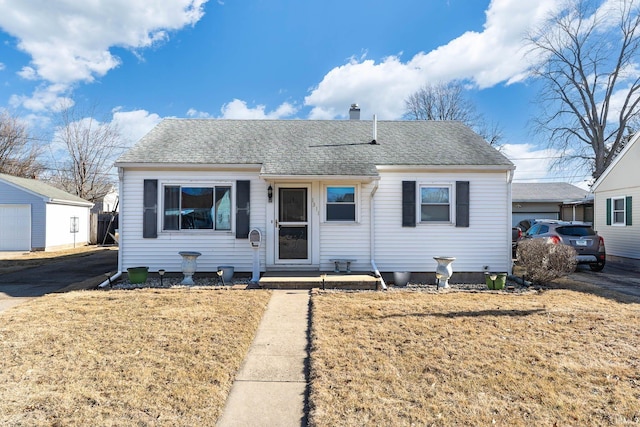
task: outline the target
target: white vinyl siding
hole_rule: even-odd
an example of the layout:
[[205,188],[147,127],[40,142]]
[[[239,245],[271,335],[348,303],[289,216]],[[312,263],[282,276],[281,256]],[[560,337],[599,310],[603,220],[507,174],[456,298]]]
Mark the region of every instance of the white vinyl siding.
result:
[[[382,173],[378,191],[375,195],[375,261],[380,271],[402,271],[425,272],[434,271],[436,264],[433,256],[449,256],[456,257],[453,267],[454,271],[479,272],[487,265],[491,271],[510,271],[511,208],[510,204],[507,177],[505,172],[487,173],[388,173]],[[443,182],[470,181],[470,200],[469,227],[455,227],[454,221],[447,223],[420,223],[415,227],[402,227],[400,192],[402,188],[402,181],[416,181],[418,185],[430,182]]]
[[[594,202],[594,227],[600,236],[604,238],[607,255],[636,259],[640,259],[640,186],[627,188],[622,190],[601,191],[597,191]],[[606,199],[610,197],[613,210],[614,200],[621,197],[621,194],[632,197],[632,226],[627,226],[623,224],[614,224],[612,215],[612,225],[607,225]]]
[[[48,203],[46,206],[46,250],[52,250],[84,245],[89,241],[89,208],[76,206]],[[78,218],[78,233],[71,233],[71,217]]]
[[[150,271],[161,269],[173,272],[180,272],[182,259],[177,252],[184,251],[196,251],[203,254],[197,259],[197,272],[213,272],[221,265],[233,265],[237,272],[248,272],[252,270],[253,251],[247,239],[236,239],[234,230],[213,232],[209,230],[190,232],[161,230],[162,224],[162,190],[164,185],[175,184],[199,186],[204,182],[233,182],[234,194],[236,180],[251,180],[250,211],[250,228],[259,228],[265,237],[267,186],[257,173],[243,172],[179,171],[154,171],[125,169],[122,187],[120,218],[120,229],[122,268],[138,266],[148,266]],[[142,238],[143,200],[144,179],[158,179],[158,238]],[[261,265],[264,266],[265,252],[265,243],[260,248]],[[236,215],[236,205],[232,202],[232,219]],[[231,199],[235,201],[235,193]]]
[[[351,265],[351,271],[370,271],[370,219],[369,198],[374,185],[370,183],[356,186],[356,205],[358,222],[324,222],[320,224],[319,240],[320,256],[320,269],[326,271],[332,271],[335,265],[329,260],[335,258],[355,259],[357,261]],[[322,185],[323,190],[322,198],[326,199],[326,185]],[[337,187],[342,185],[330,183],[329,186]],[[398,193],[398,205],[400,202],[400,193]]]

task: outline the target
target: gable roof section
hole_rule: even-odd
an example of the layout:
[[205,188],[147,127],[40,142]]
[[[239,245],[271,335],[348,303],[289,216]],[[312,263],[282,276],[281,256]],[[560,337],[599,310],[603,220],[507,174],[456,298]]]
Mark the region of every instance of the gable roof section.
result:
[[67,204],[71,204],[90,207],[94,204],[77,196],[76,196],[57,188],[38,180],[18,177],[0,173],[0,181],[4,181],[11,185],[22,188],[22,189],[47,199],[46,201]]
[[640,138],[640,132],[637,132],[625,146],[621,152],[616,156],[610,164],[592,186],[590,191],[595,192],[604,180],[605,181],[608,176],[611,172],[631,148]]
[[336,121],[300,120],[232,120],[210,119],[165,119],[140,140],[134,147],[118,159],[116,166],[141,165],[253,165],[260,166],[262,175],[285,176],[378,176],[376,166],[390,166],[483,167],[510,171],[514,167],[511,162],[470,129],[459,122],[435,121],[377,121],[377,144],[370,144],[373,138],[373,121],[347,120]]
[[512,202],[566,202],[584,199],[589,193],[587,191],[568,183],[558,182],[554,183],[512,183]]

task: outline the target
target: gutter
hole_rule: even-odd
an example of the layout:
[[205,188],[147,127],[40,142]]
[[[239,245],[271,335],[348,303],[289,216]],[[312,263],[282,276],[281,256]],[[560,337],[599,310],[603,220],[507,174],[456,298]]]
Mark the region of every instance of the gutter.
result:
[[370,255],[371,265],[374,272],[375,277],[380,278],[381,285],[383,290],[387,290],[387,286],[378,269],[375,263],[374,256],[375,258],[375,233],[374,196],[378,188],[379,182],[380,181],[376,180],[374,187],[371,192],[370,197]]

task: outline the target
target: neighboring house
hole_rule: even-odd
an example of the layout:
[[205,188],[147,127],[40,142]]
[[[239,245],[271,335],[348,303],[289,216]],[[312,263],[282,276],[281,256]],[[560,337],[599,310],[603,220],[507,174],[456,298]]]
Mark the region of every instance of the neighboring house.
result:
[[517,225],[522,219],[557,219],[571,221],[580,221],[593,222],[593,196],[587,191],[568,183],[556,182],[554,183],[512,183],[512,226]]
[[119,211],[118,196],[118,190],[116,186],[113,186],[107,194],[101,200],[96,202],[91,210],[91,212],[96,214],[101,213],[110,213]]
[[639,143],[640,133],[637,133],[628,143],[593,185],[592,190],[595,196],[595,228],[604,239],[608,259],[625,262],[637,265],[640,269],[640,141]]
[[37,180],[16,177],[0,173],[0,251],[29,251],[62,249],[88,243],[89,227],[89,212],[93,204],[76,196]]
[[335,258],[353,259],[353,271],[371,271],[372,259],[381,271],[435,272],[434,256],[454,256],[454,279],[464,277],[462,272],[479,273],[485,268],[495,271],[511,270],[511,181],[514,165],[469,128],[458,122],[432,121],[359,121],[165,119],[115,162],[120,176],[120,271],[136,266],[149,266],[150,270],[180,271],[180,251],[199,251],[198,271],[215,271],[219,265],[233,265],[236,272],[252,272],[253,251],[247,238],[250,229],[258,228],[263,236],[259,254],[261,270],[333,270]]

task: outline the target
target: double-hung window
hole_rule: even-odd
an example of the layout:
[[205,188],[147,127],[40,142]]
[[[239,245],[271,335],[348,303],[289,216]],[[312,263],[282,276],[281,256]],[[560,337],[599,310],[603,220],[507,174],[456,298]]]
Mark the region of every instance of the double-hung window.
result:
[[232,210],[231,197],[231,186],[227,185],[205,186],[192,186],[164,185],[164,194],[163,230],[231,230],[231,214]]
[[613,224],[624,225],[625,223],[625,198],[612,198],[612,214]]
[[429,185],[422,185],[420,188],[420,222],[451,222],[451,186]]
[[326,186],[326,221],[343,221],[356,222],[356,186]]

